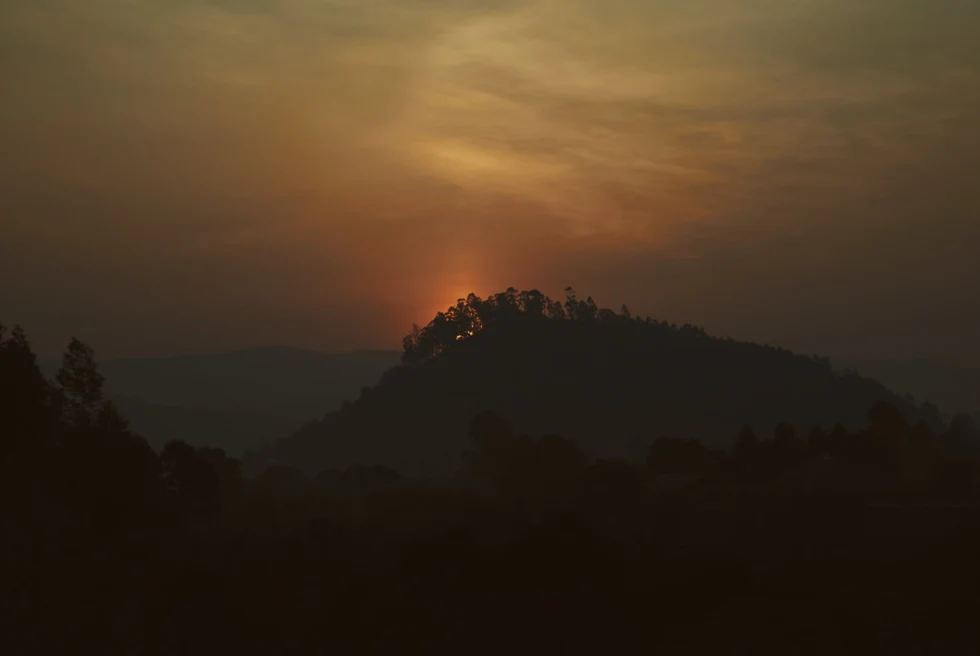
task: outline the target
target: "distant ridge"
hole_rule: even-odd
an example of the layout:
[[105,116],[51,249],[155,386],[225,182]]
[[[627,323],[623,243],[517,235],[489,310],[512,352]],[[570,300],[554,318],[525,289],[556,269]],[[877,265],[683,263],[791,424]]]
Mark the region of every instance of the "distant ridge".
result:
[[[143,435],[156,447],[171,439],[183,439],[193,444],[220,446],[235,455],[241,455],[242,451],[279,438],[339,407],[344,401],[356,399],[362,388],[377,382],[384,371],[397,364],[401,353],[394,351],[364,350],[341,353],[327,353],[286,346],[268,345],[225,352],[108,360],[99,366],[105,378],[107,394],[118,404],[135,431]],[[45,374],[52,378],[60,365],[56,360],[42,362]]]
[[980,368],[962,367],[924,359],[911,360],[841,360],[839,368],[853,370],[878,380],[897,392],[912,394],[918,401],[929,401],[948,413],[980,413]]

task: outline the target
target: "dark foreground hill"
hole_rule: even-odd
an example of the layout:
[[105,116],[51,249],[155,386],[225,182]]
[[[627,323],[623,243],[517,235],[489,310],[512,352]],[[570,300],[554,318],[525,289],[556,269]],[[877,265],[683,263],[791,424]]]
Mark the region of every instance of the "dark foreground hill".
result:
[[798,355],[780,349],[712,337],[695,327],[673,325],[596,308],[592,300],[578,301],[572,291],[564,303],[556,303],[536,292],[507,291],[484,301],[473,295],[406,338],[405,364],[386,373],[378,386],[365,390],[358,400],[312,424],[263,453],[250,455],[245,462],[253,472],[271,464],[295,467],[310,473],[356,464],[382,464],[411,476],[447,475],[455,470],[465,449],[468,421],[479,412],[491,409],[512,422],[520,430],[538,434],[556,434],[577,440],[588,453],[605,458],[644,454],[650,441],[659,436],[695,437],[714,444],[729,443],[745,423],[767,436],[779,422],[788,422],[806,432],[814,425],[861,426],[870,406],[887,399],[909,415],[922,416],[922,411],[873,380],[833,371],[829,360]]

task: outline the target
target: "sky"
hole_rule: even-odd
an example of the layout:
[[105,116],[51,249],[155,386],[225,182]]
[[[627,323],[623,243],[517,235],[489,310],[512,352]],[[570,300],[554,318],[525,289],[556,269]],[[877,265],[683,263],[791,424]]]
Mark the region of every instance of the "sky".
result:
[[511,286],[559,295],[568,284],[603,305],[704,327],[711,333],[848,358],[930,358],[980,366],[980,3],[969,0],[189,0],[4,0],[0,13],[0,322],[24,324],[40,352],[55,353],[74,334],[107,357],[212,351],[274,343],[328,350],[399,347],[401,336],[470,290],[484,296]]

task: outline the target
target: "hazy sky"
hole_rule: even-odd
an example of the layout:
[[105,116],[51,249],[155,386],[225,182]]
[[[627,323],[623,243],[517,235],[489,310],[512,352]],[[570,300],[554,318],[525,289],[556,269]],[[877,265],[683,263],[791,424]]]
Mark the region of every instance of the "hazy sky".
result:
[[972,0],[111,0],[3,0],[0,17],[0,321],[24,323],[41,351],[52,352],[74,333],[108,356],[218,350],[266,342],[330,349],[398,346],[401,334],[466,292],[536,287],[556,296],[569,283],[603,304],[704,326],[711,332],[777,343],[809,352],[876,357],[934,357],[980,364],[980,3]]

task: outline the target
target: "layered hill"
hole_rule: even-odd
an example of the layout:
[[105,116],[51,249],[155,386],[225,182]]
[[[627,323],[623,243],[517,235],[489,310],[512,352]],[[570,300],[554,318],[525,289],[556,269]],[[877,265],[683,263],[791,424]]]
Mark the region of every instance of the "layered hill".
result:
[[[364,387],[378,382],[383,372],[398,363],[400,355],[398,351],[360,351],[336,354],[279,346],[271,346],[221,353],[149,358],[112,359],[100,364],[100,371],[106,378],[106,392],[128,419],[133,430],[142,435],[157,449],[169,440],[180,439],[194,445],[218,446],[237,457],[244,451],[289,434],[308,422],[338,408],[345,401],[356,399]],[[60,364],[57,360],[41,363],[48,378],[54,376]]]
[[467,445],[468,422],[481,411],[494,410],[520,429],[535,434],[557,434],[577,440],[588,451],[600,457],[624,457],[656,436],[689,436],[716,443],[728,443],[745,423],[766,435],[780,422],[790,422],[805,431],[815,424],[861,426],[874,402],[888,400],[913,417],[922,411],[876,382],[853,374],[836,373],[827,359],[797,355],[781,349],[711,337],[696,327],[671,325],[596,308],[592,301],[577,301],[572,293],[563,305],[532,292],[507,291],[484,301],[472,296],[405,339],[405,363],[385,373],[378,385],[364,391],[359,399],[246,460],[252,472],[272,464],[296,467],[310,473],[357,464],[388,466],[410,476],[440,476],[454,472]]
[[869,376],[886,384],[889,388],[912,394],[915,398],[930,401],[950,413],[967,413],[972,412],[980,416],[980,369],[963,366],[948,365],[944,363],[925,360],[895,361],[876,360],[838,361],[838,366],[854,370],[863,375]]

